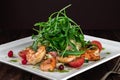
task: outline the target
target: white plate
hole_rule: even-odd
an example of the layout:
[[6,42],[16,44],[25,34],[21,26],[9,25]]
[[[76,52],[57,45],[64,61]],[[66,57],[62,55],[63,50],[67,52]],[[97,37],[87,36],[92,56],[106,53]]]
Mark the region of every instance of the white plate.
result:
[[[101,57],[104,58],[98,61],[95,61],[87,63],[84,64],[81,68],[77,69],[73,69],[68,72],[63,73],[57,72],[44,72],[36,68],[32,68],[34,67],[30,65],[21,65],[21,63],[19,62],[10,62],[11,58],[8,58],[7,55],[8,51],[12,50],[17,57],[18,60],[18,52],[26,47],[30,46],[32,43],[31,37],[29,37],[21,39],[14,41],[4,44],[0,45],[0,62],[2,62],[19,68],[30,72],[43,77],[48,79],[55,80],[64,80],[72,77],[83,72],[92,68],[101,64],[114,58],[118,56],[120,56],[120,42],[113,41],[105,39],[103,39],[99,38],[86,35],[85,34],[85,38],[88,42],[88,40],[96,40],[100,41],[105,49],[105,51],[104,49],[101,53]],[[110,54],[106,54],[106,52],[110,52]]]

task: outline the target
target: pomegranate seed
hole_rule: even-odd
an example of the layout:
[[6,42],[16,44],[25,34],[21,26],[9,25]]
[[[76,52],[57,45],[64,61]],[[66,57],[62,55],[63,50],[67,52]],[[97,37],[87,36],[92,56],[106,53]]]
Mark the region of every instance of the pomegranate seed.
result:
[[27,64],[27,60],[25,59],[23,59],[22,62],[23,65]]
[[59,65],[58,69],[60,70],[64,70],[64,65],[60,64],[62,65]]
[[11,49],[8,53],[8,57],[13,57],[13,51]]

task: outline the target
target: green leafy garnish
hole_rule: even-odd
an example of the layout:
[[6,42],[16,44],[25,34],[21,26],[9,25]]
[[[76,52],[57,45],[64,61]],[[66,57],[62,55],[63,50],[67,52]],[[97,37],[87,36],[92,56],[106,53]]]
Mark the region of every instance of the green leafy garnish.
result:
[[66,51],[64,55],[64,56],[73,55],[78,56],[86,52],[82,50],[80,51]]
[[[34,27],[34,30],[39,34],[35,35],[32,35],[32,39],[34,39],[34,41],[32,45],[32,48],[36,51],[37,51],[38,45],[45,45],[45,46],[50,48],[52,50],[56,51],[62,56],[69,54],[72,54],[67,52],[67,47],[70,46],[72,47],[72,52],[76,53],[74,54],[81,54],[81,50],[80,53],[78,53],[79,51],[77,48],[75,43],[78,43],[82,44],[79,46],[84,47],[86,45],[86,41],[84,39],[84,35],[82,31],[82,30],[79,25],[76,24],[78,23],[76,23],[70,18],[66,15],[66,11],[65,11],[69,6],[70,8],[71,4],[58,11],[59,12],[54,12],[54,13],[49,16],[51,17],[49,17],[47,22],[39,22],[34,25],[34,26],[38,26],[39,29],[35,29]],[[72,41],[71,43],[71,40],[75,42],[74,44]]]
[[84,62],[87,63],[90,61],[87,59],[86,58]]
[[18,60],[10,60],[10,62],[18,62]]
[[102,48],[102,50],[105,50],[105,48]]
[[106,52],[106,54],[112,54],[110,52]]
[[69,70],[56,70],[53,72],[61,72],[59,73],[69,72]]

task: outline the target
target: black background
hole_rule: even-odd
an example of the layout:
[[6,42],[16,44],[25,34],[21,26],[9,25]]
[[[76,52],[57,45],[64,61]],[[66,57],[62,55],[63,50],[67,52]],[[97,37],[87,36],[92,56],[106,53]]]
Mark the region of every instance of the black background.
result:
[[61,9],[67,5],[70,4],[72,4],[72,6],[67,9],[67,12],[68,16],[78,23],[80,26],[81,24],[82,29],[86,29],[93,30],[93,29],[97,30],[102,29],[109,30],[116,29],[120,29],[120,11],[119,0],[4,0],[0,2],[0,29],[14,29],[19,30],[32,29],[34,24],[35,23],[41,21],[47,21],[47,20],[51,13],[52,13]]

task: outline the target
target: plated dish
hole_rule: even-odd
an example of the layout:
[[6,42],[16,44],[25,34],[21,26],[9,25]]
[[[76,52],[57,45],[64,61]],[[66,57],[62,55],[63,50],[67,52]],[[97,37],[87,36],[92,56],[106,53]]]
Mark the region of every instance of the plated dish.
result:
[[120,48],[120,43],[118,42],[108,40],[90,36],[86,35],[84,35],[79,25],[78,25],[71,19],[66,15],[66,13],[65,9],[69,7],[71,5],[68,5],[59,11],[54,13],[50,15],[47,22],[39,22],[34,25],[39,27],[38,28],[33,30],[37,31],[37,34],[30,37],[25,38],[11,42],[1,45],[0,46],[0,61],[7,64],[14,66],[33,73],[46,78],[54,80],[64,80],[83,72],[87,70],[103,63],[107,61],[120,55],[119,46]]
[[[20,50],[22,50],[26,47],[27,47],[32,44],[33,40],[32,41],[31,37],[24,38],[19,40],[14,41],[1,45],[0,46],[0,62],[2,62],[6,64],[8,64],[15,67],[19,68],[23,70],[28,71],[34,74],[38,75],[42,77],[44,77],[48,79],[57,80],[63,80],[68,79],[87,70],[88,70],[101,64],[114,58],[118,56],[120,56],[120,50],[119,52],[120,43],[115,41],[108,40],[95,37],[87,35],[85,35],[85,39],[88,40],[96,40],[101,41],[101,42],[103,46],[104,48],[105,46],[105,51],[104,49],[101,53],[101,58],[103,59],[96,61],[90,61],[87,63],[83,64],[80,68],[76,69],[72,68],[74,69],[72,69],[68,72],[61,73],[59,72],[44,72],[40,70],[39,69],[38,67],[31,65],[22,65],[22,63],[20,63],[19,56],[18,54]],[[14,58],[10,58],[8,57],[8,53],[10,50],[14,51],[14,56],[15,56]],[[17,62],[13,62],[12,60],[17,60]],[[110,52],[110,54],[108,54],[105,52]]]

